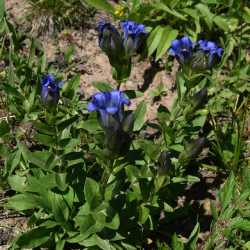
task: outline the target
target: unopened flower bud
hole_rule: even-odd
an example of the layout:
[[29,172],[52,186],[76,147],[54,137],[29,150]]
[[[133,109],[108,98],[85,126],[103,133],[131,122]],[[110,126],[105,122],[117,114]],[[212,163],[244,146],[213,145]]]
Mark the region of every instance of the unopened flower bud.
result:
[[189,164],[191,160],[195,159],[201,152],[203,148],[206,144],[207,143],[207,139],[203,137],[192,141],[185,146],[185,150],[179,155],[179,163],[180,161],[181,165],[185,165],[184,166]]

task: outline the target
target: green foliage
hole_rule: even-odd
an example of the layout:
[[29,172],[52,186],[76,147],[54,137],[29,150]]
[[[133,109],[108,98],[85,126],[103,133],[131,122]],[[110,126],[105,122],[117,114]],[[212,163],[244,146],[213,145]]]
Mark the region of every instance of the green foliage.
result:
[[190,36],[193,40],[197,40],[197,38],[210,38],[219,42],[225,47],[225,51],[224,58],[228,56],[230,48],[234,47],[241,39],[241,42],[246,44],[249,39],[249,6],[247,2],[243,0],[223,1],[218,0],[212,1],[197,1],[193,0],[187,1],[176,0],[170,1],[161,0],[145,1],[140,0],[136,1],[128,1],[124,8],[125,12],[120,18],[127,18],[149,25],[151,32],[147,42],[149,57],[153,54],[158,61],[167,51],[170,46],[171,41],[176,38],[178,34],[182,36],[186,35]]
[[114,11],[113,7],[108,1],[104,0],[85,0],[88,4],[98,9],[103,10],[112,14]]
[[87,21],[87,19],[94,15],[94,11],[87,3],[89,2],[82,0],[72,0],[68,1],[60,0],[28,0],[29,5],[28,8],[27,20],[32,21],[33,23],[33,30],[37,31],[38,34],[43,34],[45,33],[54,34],[54,32],[59,31],[66,27],[81,27],[82,24]]
[[219,191],[217,200],[218,204],[212,203],[213,219],[212,228],[212,232],[206,244],[204,249],[208,250],[211,249],[233,249],[238,248],[247,249],[249,242],[250,223],[249,208],[249,204],[250,192],[248,180],[249,174],[249,169],[245,169],[245,175],[242,181],[238,187],[237,185],[236,178],[233,173],[227,179],[223,186]]
[[[45,55],[38,40],[18,32],[6,18],[4,12],[3,1],[0,2],[1,40],[2,44],[0,58],[5,64],[0,70],[0,86],[1,110],[4,115],[0,117],[0,156],[4,166],[1,172],[1,180],[7,182],[13,194],[6,202],[6,208],[27,215],[29,229],[20,235],[12,242],[10,249],[40,248],[57,249],[70,249],[74,247],[82,249],[155,249],[196,250],[199,244],[199,235],[202,230],[202,216],[188,198],[196,185],[205,185],[201,171],[213,170],[224,184],[219,189],[216,200],[211,203],[212,221],[209,237],[205,243],[205,249],[248,249],[250,225],[249,214],[250,175],[249,166],[249,136],[246,132],[246,125],[249,118],[249,61],[248,38],[249,8],[239,1],[161,1],[142,3],[138,1],[124,3],[127,17],[137,21],[143,21],[152,29],[147,42],[148,55],[157,59],[163,58],[172,40],[179,35],[188,34],[195,38],[203,36],[211,39],[215,37],[223,45],[224,51],[220,64],[209,69],[197,73],[187,68],[179,67],[176,77],[176,97],[170,109],[160,104],[154,121],[147,121],[147,108],[149,104],[144,101],[140,102],[134,111],[126,111],[128,114],[122,124],[123,132],[128,133],[123,150],[116,150],[122,146],[122,136],[117,136],[112,142],[112,129],[108,137],[100,123],[100,114],[87,112],[87,100],[79,96],[80,76],[76,74],[67,77],[57,69],[47,66]],[[54,74],[65,83],[60,90],[60,101],[52,110],[42,105],[40,95],[41,89],[40,82],[44,74],[49,72]],[[106,1],[87,1],[95,7],[113,13],[113,10]],[[93,87],[103,92],[112,90],[111,84],[103,82],[95,82]],[[66,6],[48,5],[50,1],[38,2],[51,10],[65,11]],[[150,95],[159,98],[167,91],[162,83]],[[140,91],[128,90],[124,92],[131,100],[144,95]],[[71,56],[73,49],[69,47],[64,56],[67,64],[71,65]],[[191,226],[186,229],[182,223],[187,218],[191,219]],[[155,134],[148,134],[149,128],[154,128]],[[23,53],[24,46],[29,48],[28,53]],[[182,196],[187,198],[183,203],[179,201]]]

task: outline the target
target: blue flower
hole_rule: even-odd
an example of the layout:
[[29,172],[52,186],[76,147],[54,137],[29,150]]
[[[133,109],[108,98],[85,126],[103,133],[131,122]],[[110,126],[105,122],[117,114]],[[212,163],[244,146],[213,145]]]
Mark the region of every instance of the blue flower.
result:
[[124,36],[123,37],[123,44],[125,48],[127,55],[133,55],[138,49],[141,45],[147,33],[143,24],[139,24],[133,21],[128,20],[126,21],[121,22],[121,27],[123,31]]
[[59,89],[61,83],[57,82],[57,81],[53,75],[49,74],[44,76],[43,77],[41,81],[41,96],[42,102],[46,105],[57,105],[60,96]]
[[208,59],[208,65],[211,66],[213,62],[215,57],[219,58],[220,59],[222,55],[223,51],[223,49],[217,46],[214,42],[210,41],[203,40],[199,40],[197,43],[198,47],[198,50],[202,51],[209,56]]
[[185,36],[180,39],[173,40],[171,44],[171,48],[169,50],[169,54],[175,56],[180,63],[183,64],[189,61],[193,53],[193,49],[195,45],[191,40],[189,37]]
[[122,49],[122,40],[120,35],[116,28],[111,24],[109,22],[101,21],[98,25],[98,35],[99,45],[100,47],[108,56],[115,55],[117,56],[117,52],[118,54]]
[[123,118],[124,105],[130,105],[130,100],[125,96],[123,92],[116,90],[115,91],[107,92],[99,92],[92,96],[92,100],[88,105],[88,111],[90,112],[97,111],[100,115],[101,124],[104,128],[117,130],[123,121],[124,117]]
[[130,36],[136,37],[142,34],[147,34],[146,29],[145,31],[145,26],[143,24],[139,24],[133,21],[128,20],[126,21],[121,22],[121,26],[125,36],[125,39],[127,39],[129,35]]

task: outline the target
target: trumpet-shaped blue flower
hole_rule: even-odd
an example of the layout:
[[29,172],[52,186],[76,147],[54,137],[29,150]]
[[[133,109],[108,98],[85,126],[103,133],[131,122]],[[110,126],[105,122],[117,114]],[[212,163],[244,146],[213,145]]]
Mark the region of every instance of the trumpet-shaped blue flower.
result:
[[100,47],[108,56],[115,55],[117,56],[117,53],[121,52],[122,48],[122,40],[120,35],[116,28],[111,24],[107,22],[104,21],[100,21],[98,25],[98,33],[99,45]]
[[118,129],[118,128],[122,122],[124,117],[123,118],[124,105],[130,105],[130,100],[125,96],[123,92],[115,90],[116,91],[106,92],[99,92],[92,96],[92,100],[88,105],[88,111],[90,112],[97,111],[100,115],[101,124],[104,128],[109,129]]
[[198,50],[202,51],[206,54],[208,54],[208,63],[209,67],[211,66],[213,62],[215,57],[220,58],[221,58],[223,51],[223,49],[217,46],[214,42],[210,41],[203,40],[199,40],[197,43],[198,47]]
[[147,34],[145,27],[143,24],[139,24],[133,21],[128,20],[126,21],[121,22],[121,27],[123,31],[124,36],[123,39],[123,44],[128,55],[132,55],[137,51],[141,44],[142,44],[143,40]]
[[189,61],[193,53],[193,49],[195,45],[191,40],[189,37],[185,36],[180,39],[173,40],[171,44],[171,48],[169,50],[169,54],[175,56],[180,63],[183,64]]
[[60,96],[59,87],[60,83],[58,83],[54,76],[50,74],[48,74],[43,77],[41,81],[41,96],[42,102],[46,105],[57,105]]

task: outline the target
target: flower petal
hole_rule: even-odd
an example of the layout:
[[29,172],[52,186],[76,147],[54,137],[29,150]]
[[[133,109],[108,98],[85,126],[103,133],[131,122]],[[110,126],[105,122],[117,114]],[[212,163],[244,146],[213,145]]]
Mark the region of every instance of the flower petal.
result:
[[106,104],[106,98],[105,93],[101,92],[99,93],[98,93],[93,96],[93,100],[92,101],[94,105],[98,108],[104,108]]
[[115,106],[111,107],[107,107],[106,110],[108,113],[113,114],[117,113],[118,111],[118,107],[113,107]]
[[97,109],[95,105],[91,102],[89,103],[87,108],[88,112],[92,112],[96,110]]
[[180,41],[176,39],[177,40],[173,40],[171,44],[172,49],[175,51],[179,49],[180,45]]
[[111,91],[110,94],[110,100],[109,107],[119,107],[121,104],[121,92],[119,91]]
[[185,36],[181,39],[182,47],[183,47],[188,49],[193,47],[192,41],[191,41],[189,37]]

